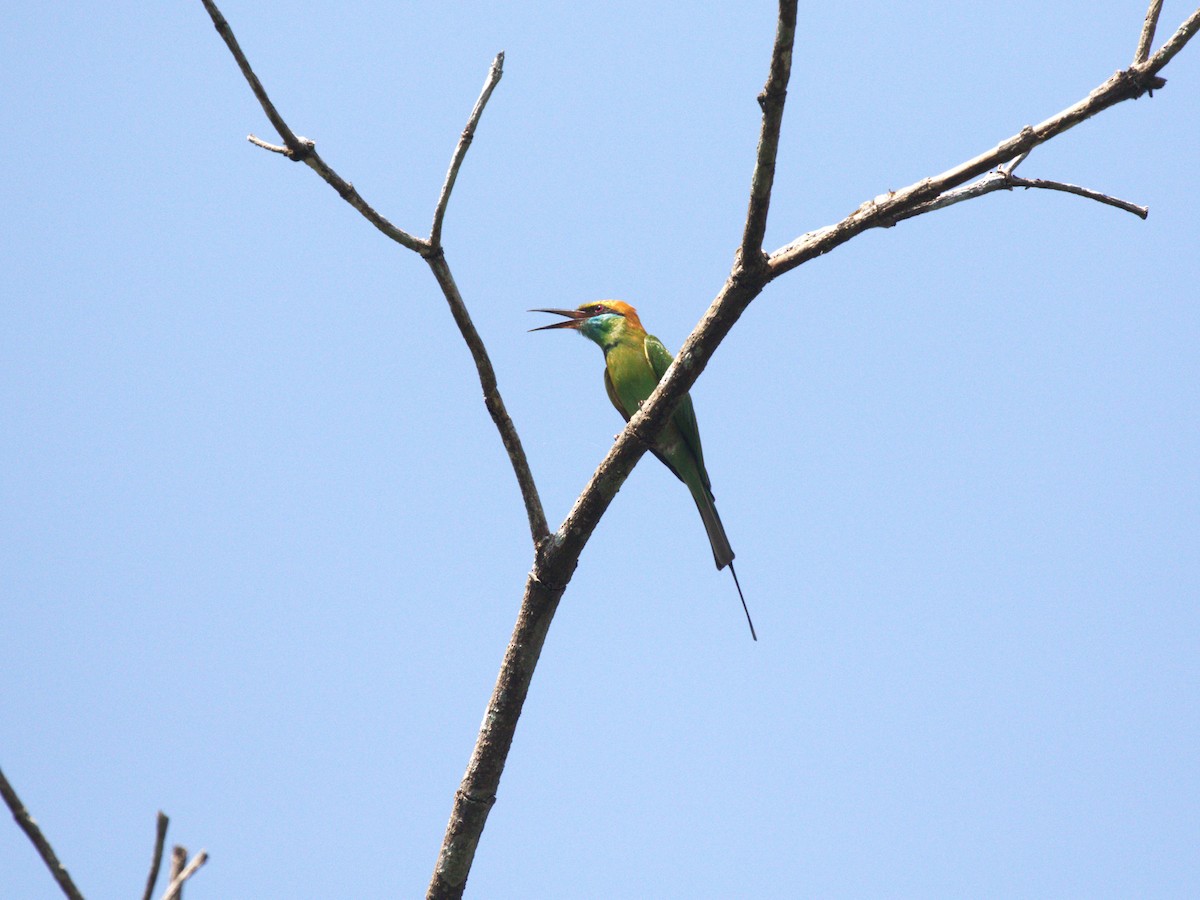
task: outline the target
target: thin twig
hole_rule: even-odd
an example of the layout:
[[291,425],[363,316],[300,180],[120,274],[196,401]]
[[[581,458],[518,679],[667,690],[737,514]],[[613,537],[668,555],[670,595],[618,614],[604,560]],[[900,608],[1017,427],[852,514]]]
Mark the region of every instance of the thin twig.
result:
[[486,105],[503,74],[504,51],[497,54],[492,64],[481,93],[475,104],[455,149],[435,210],[429,239],[429,243],[435,251],[441,248],[441,235],[444,218],[451,193],[467,151],[473,139],[476,128]]
[[[286,145],[277,145],[264,141],[253,134],[249,134],[246,139],[253,144],[263,149],[286,156],[291,156],[291,152]],[[297,140],[304,140],[301,137]]]
[[181,900],[184,883],[194,875],[208,860],[208,855],[205,849],[196,854],[186,866],[182,866],[182,861],[187,859],[187,852],[185,848],[178,846],[173,849],[172,862],[172,878],[160,900]]
[[1136,65],[1147,60],[1157,26],[1162,7],[1162,0],[1152,0],[1146,14],[1133,61]]
[[[453,184],[486,103],[502,75],[503,53],[498,54],[458,144],[434,216],[434,231],[428,240],[416,238],[391,223],[366,202],[356,190],[323,161],[312,142],[293,134],[272,104],[233,35],[232,30],[212,0],[201,0],[216,26],[273,123],[287,142],[287,147],[278,147],[251,135],[248,139],[257,146],[295,159],[300,158],[380,231],[393,240],[425,258],[442,288],[454,318],[475,362],[487,408],[510,459],[526,510],[531,536],[535,547],[549,536],[549,528],[532,473],[517,432],[501,398],[494,371],[485,347],[472,322],[460,293],[454,285],[440,245],[440,229]],[[302,146],[304,153],[297,157],[292,148]]]
[[1041,179],[1029,179],[1012,176],[1008,180],[1012,187],[1045,189],[1069,193],[1096,201],[1129,212],[1145,220],[1148,216],[1149,211],[1146,207],[1087,188],[1063,182]]
[[780,0],[776,34],[767,81],[758,101],[762,109],[762,122],[750,192],[747,216],[739,254],[742,265],[758,268],[765,261],[762,251],[776,166],[783,114],[791,68],[797,16],[797,0]]
[[143,895],[143,900],[152,900],[153,892],[159,874],[163,852],[169,821],[168,817],[162,811],[158,811],[156,821],[156,837],[152,857],[152,861]]
[[65,868],[58,859],[53,849],[1,770],[0,772],[0,792],[19,827],[25,832],[63,892],[71,900],[82,900],[82,897]]

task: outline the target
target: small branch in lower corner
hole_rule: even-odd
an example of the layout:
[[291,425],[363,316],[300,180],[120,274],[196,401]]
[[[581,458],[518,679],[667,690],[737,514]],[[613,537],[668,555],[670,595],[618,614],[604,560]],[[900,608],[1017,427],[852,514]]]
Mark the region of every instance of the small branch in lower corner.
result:
[[25,832],[62,891],[69,900],[83,900],[66,869],[58,859],[52,847],[1,770],[0,773],[0,793],[19,827]]

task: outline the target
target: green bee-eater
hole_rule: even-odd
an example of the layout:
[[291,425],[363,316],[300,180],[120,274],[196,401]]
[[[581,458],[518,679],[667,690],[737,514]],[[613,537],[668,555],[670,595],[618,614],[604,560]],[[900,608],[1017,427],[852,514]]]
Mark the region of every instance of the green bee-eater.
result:
[[[628,421],[650,395],[674,359],[659,339],[645,331],[634,308],[622,301],[606,300],[583,305],[575,310],[553,309],[531,310],[567,316],[567,320],[531,330],[567,328],[576,330],[603,348],[606,366],[604,380],[607,394],[619,413]],[[656,440],[653,452],[689,489],[705,526],[718,570],[730,566],[753,638],[757,638],[732,562],[735,556],[715,507],[709,476],[706,472],[697,422],[690,396],[686,394]]]

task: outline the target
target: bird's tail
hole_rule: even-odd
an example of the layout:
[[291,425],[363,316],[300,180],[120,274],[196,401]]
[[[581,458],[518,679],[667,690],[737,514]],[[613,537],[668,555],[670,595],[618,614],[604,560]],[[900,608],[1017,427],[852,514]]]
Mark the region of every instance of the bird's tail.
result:
[[712,494],[703,486],[698,486],[692,493],[707,533],[718,570],[723,569],[734,560],[735,555],[727,537],[713,500]]
[[757,637],[753,623],[733,565],[735,556],[715,507],[711,492],[702,486],[692,493],[709,538],[715,561],[718,570],[729,567],[742,604],[753,639],[757,642]]

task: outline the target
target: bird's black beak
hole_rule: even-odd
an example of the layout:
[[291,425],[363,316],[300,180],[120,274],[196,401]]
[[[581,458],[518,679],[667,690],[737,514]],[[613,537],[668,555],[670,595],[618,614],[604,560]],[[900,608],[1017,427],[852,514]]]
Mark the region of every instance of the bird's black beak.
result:
[[588,318],[588,314],[580,310],[554,309],[534,309],[529,312],[542,312],[565,316],[566,320],[531,329],[531,332],[535,331],[566,328],[577,329],[581,326],[583,321]]

